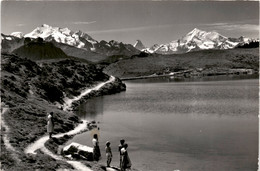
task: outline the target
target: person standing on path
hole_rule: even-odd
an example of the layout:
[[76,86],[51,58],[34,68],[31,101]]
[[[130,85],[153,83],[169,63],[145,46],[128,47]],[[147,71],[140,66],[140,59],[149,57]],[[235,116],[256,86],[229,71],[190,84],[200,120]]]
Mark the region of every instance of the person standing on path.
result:
[[105,152],[106,150],[107,163],[107,167],[110,167],[110,163],[111,163],[113,155],[112,157],[112,151],[110,146],[110,142],[108,140],[106,143]]
[[50,112],[50,113],[47,118],[47,131],[49,134],[49,138],[52,138],[52,136],[54,129],[53,113],[54,112]]
[[123,139],[120,140],[119,148],[117,149],[119,149],[120,157],[120,166],[119,166],[121,169],[122,165],[122,157],[121,150],[124,146],[125,140]]
[[122,166],[121,164],[122,168],[121,166],[121,171],[126,171],[126,169],[130,169],[132,164],[131,165],[131,161],[128,154],[127,150],[128,144],[124,144],[124,146],[121,150],[122,156]]
[[98,161],[101,156],[100,148],[99,147],[98,136],[99,135],[95,134],[94,133],[92,142],[94,147],[93,150],[93,157],[94,161]]

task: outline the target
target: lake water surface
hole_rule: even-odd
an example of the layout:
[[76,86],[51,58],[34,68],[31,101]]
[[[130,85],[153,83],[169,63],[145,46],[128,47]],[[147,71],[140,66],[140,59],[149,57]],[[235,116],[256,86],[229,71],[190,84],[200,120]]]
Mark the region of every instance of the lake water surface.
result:
[[[258,159],[258,107],[259,103],[258,92],[258,79],[199,81],[184,81],[178,82],[167,79],[156,79],[152,81],[144,80],[126,82],[127,87],[127,91],[118,94],[94,98],[89,100],[84,104],[79,107],[78,114],[81,118],[98,121],[100,129],[98,133],[102,155],[102,159],[99,163],[106,164],[104,148],[106,141],[110,140],[113,153],[112,165],[119,166],[119,154],[117,150],[120,139],[124,138],[129,145],[128,150],[134,168],[141,170],[156,171],[171,171],[175,170],[188,171],[192,170],[215,171],[223,170],[228,171],[237,170],[256,171]],[[74,137],[68,144],[73,141],[86,145],[92,146],[91,140],[94,132],[90,131]]]

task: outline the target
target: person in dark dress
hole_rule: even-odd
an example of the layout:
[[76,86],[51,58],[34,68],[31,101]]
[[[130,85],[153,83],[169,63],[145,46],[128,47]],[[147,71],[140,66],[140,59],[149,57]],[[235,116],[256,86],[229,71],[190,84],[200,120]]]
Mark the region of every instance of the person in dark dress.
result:
[[95,134],[94,133],[92,142],[94,147],[93,148],[93,157],[94,161],[98,161],[101,156],[100,148],[99,147],[98,136],[99,135]]
[[120,159],[119,157],[120,160],[120,164],[119,166],[121,169],[122,165],[122,157],[121,150],[124,146],[125,140],[123,139],[121,139],[120,142],[118,149],[120,154]]

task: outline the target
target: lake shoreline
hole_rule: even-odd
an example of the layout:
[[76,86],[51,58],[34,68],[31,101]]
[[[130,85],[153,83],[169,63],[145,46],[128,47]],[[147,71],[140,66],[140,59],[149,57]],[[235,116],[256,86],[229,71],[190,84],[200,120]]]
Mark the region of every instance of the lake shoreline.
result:
[[[206,82],[173,82],[163,81],[159,80],[139,80],[126,82],[127,91],[119,94],[97,98],[89,101],[86,105],[82,104],[78,110],[80,116],[87,119],[99,121],[100,133],[101,136],[100,143],[104,145],[107,140],[111,141],[113,153],[117,154],[116,147],[120,138],[124,138],[129,145],[129,154],[135,166],[141,170],[158,170],[159,165],[163,169],[169,168],[183,170],[189,170],[195,162],[196,168],[207,167],[216,163],[223,163],[223,168],[227,168],[227,162],[223,161],[226,157],[231,163],[232,167],[236,167],[235,163],[240,160],[239,154],[245,154],[250,156],[254,156],[255,143],[255,138],[249,135],[255,135],[255,124],[257,117],[256,93],[257,79],[226,80],[222,81],[218,80]],[[86,145],[91,145],[88,141],[92,134],[88,132],[83,135],[76,136],[72,141]],[[210,163],[204,160],[198,160],[198,157],[205,157],[208,152],[218,160],[210,160]],[[254,168],[248,163],[243,160],[239,166],[243,168],[248,166]],[[119,159],[116,155],[112,161],[114,165],[118,164]],[[232,148],[242,144],[246,148],[238,150]],[[153,166],[154,161],[165,161]],[[247,139],[242,141],[241,136]],[[219,144],[226,141],[225,145]],[[104,148],[102,147],[102,152],[104,155]],[[256,158],[251,157],[248,161]],[[171,143],[166,144],[167,140]],[[204,97],[208,98],[202,101]],[[246,145],[249,141],[249,147]],[[201,150],[203,154],[199,154]]]
[[159,75],[155,75],[157,74],[145,76],[131,77],[119,78],[123,81],[135,80],[144,79],[162,78],[179,79],[194,79],[211,78],[220,76],[227,77],[234,77],[238,76],[247,77],[259,77],[259,74],[256,73],[252,74],[233,74],[223,73],[217,74],[219,73],[214,73],[202,75],[189,76],[179,75],[177,74],[184,74],[181,72],[177,73],[167,74]]

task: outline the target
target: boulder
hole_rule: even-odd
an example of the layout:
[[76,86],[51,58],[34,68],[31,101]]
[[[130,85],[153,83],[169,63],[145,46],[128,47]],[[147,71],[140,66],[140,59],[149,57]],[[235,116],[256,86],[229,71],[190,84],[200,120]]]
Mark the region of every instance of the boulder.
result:
[[93,148],[91,147],[87,147],[89,146],[82,145],[78,143],[73,142],[73,143],[69,144],[71,145],[66,146],[62,149],[62,153],[65,157],[67,156],[71,157],[72,155],[72,158],[77,159],[83,159],[89,161],[93,161]]

